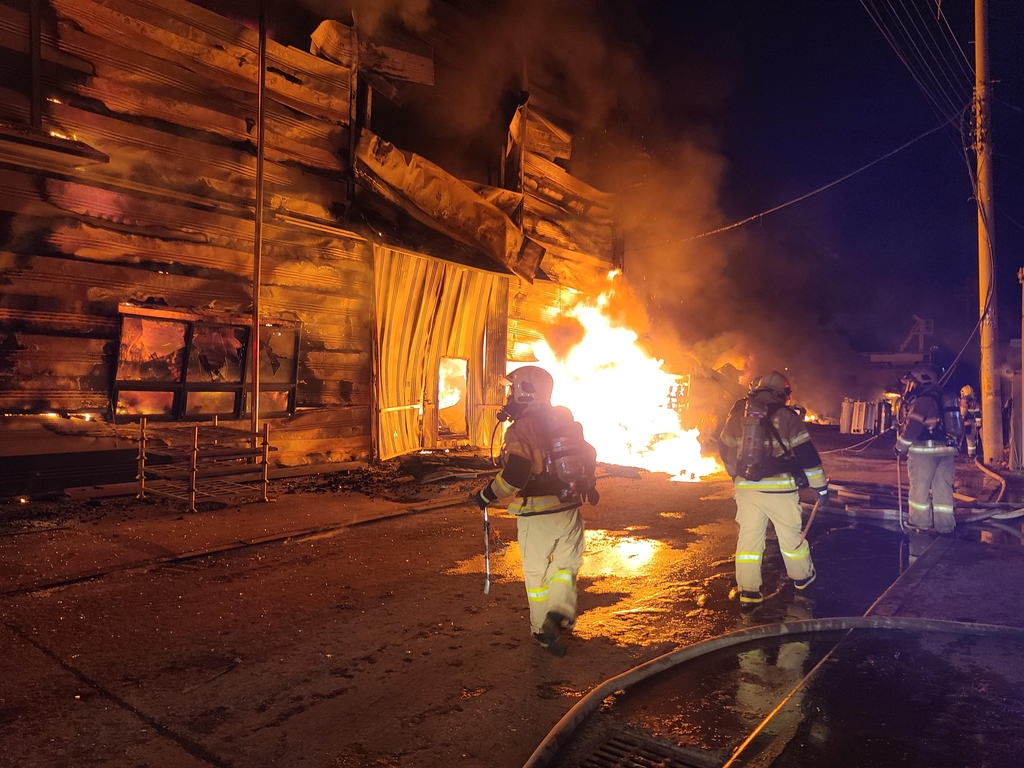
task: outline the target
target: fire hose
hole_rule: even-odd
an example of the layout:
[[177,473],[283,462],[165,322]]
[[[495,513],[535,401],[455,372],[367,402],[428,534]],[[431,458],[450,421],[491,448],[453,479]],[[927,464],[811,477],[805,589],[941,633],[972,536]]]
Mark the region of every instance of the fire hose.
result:
[[801,534],[798,543],[798,547],[805,540],[815,517],[822,503],[821,496],[816,501],[809,516],[807,524]]
[[841,617],[769,624],[736,631],[678,649],[651,660],[606,681],[589,692],[563,716],[535,750],[523,768],[545,768],[561,747],[566,744],[573,730],[611,695],[684,662],[726,648],[750,642],[754,640],[796,634],[863,629],[950,633],[1024,641],[1024,628],[950,621],[901,617],[866,616],[862,617]]

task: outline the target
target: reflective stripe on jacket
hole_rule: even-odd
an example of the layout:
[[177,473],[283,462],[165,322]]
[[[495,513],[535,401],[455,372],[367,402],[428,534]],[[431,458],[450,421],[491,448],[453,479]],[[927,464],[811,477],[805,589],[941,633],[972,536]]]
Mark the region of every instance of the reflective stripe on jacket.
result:
[[[509,456],[520,456],[530,461],[531,478],[544,473],[549,441],[548,428],[544,420],[544,410],[552,406],[538,404],[530,407],[508,427],[505,436],[506,451]],[[579,506],[578,500],[568,504],[556,495],[538,495],[534,496],[518,496],[509,504],[508,512],[513,515],[546,514],[575,508]],[[507,482],[503,468],[491,483],[491,490],[499,500],[520,493],[524,487]]]
[[928,455],[945,455],[958,453],[956,447],[950,446],[938,434],[945,434],[942,422],[941,404],[942,391],[935,387],[929,387],[916,396],[910,405],[910,411],[903,429],[897,440],[897,446],[901,452]]

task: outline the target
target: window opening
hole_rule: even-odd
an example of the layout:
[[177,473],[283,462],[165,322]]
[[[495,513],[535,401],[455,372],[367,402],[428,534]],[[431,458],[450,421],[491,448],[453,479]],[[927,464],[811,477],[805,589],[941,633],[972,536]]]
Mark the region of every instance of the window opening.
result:
[[468,429],[466,405],[468,360],[462,358],[442,357],[439,364],[438,389],[437,399],[438,405],[438,437],[443,438],[468,437]]
[[[242,418],[248,404],[247,381],[247,363],[251,329],[243,320],[203,318],[169,310],[128,307],[121,307],[121,330],[112,400],[115,422],[144,417],[169,420],[182,419]],[[294,412],[300,327],[269,324],[260,328],[261,416],[283,416]]]

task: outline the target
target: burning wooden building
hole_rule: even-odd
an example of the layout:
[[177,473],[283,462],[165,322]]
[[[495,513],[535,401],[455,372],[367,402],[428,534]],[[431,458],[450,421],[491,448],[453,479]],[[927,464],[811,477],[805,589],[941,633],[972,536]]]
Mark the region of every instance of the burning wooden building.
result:
[[[0,0],[0,355],[0,403],[4,455],[63,453],[122,446],[140,419],[251,424],[254,398],[283,466],[391,457],[423,448],[487,445],[504,396],[499,381],[509,361],[528,361],[547,324],[585,283],[619,265],[612,199],[564,171],[573,137],[523,93],[497,157],[501,178],[464,180],[374,133],[373,101],[433,84],[435,59],[428,42],[363,39],[351,25],[328,19],[315,29],[306,51],[260,34],[259,26],[184,0]],[[447,35],[468,21],[447,7]]]

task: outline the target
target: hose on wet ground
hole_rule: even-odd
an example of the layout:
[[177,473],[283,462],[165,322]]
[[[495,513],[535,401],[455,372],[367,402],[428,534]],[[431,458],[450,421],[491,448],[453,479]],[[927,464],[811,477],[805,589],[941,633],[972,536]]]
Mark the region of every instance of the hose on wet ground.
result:
[[[887,519],[902,520],[902,489],[884,484],[858,481],[830,482],[830,489],[835,496],[834,503],[825,503],[821,508],[821,512],[867,519]],[[1004,502],[983,502],[957,493],[956,499],[962,502],[957,509],[968,513],[961,517],[959,523],[976,523],[991,519],[1006,520],[1024,517],[1024,508],[1020,504]]]
[[1000,502],[1005,494],[1007,487],[1007,481],[1004,477],[985,465],[978,457],[975,457],[975,464],[982,472],[996,480],[1000,483],[1000,490],[996,497],[995,501]]
[[938,632],[1009,639],[1024,642],[1024,628],[905,617],[864,616],[860,617],[838,617],[762,625],[729,633],[684,647],[660,656],[606,681],[592,690],[566,713],[538,746],[525,764],[523,768],[544,768],[568,740],[574,730],[611,695],[689,660],[723,649],[765,638],[772,638],[790,635],[864,629],[873,630],[895,630],[921,632]]

